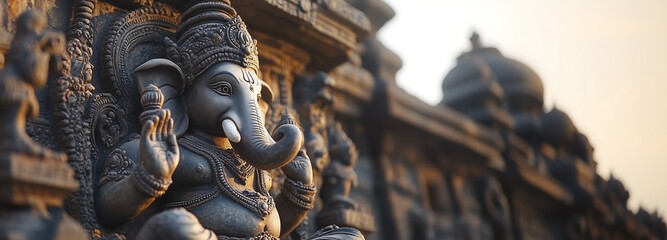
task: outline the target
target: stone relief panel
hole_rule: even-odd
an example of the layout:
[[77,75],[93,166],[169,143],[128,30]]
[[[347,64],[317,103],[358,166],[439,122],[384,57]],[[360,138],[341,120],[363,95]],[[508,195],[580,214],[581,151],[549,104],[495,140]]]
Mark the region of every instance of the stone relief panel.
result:
[[[0,106],[3,123],[0,161],[11,167],[0,169],[0,174],[15,177],[4,185],[12,188],[0,201],[33,211],[2,212],[0,235],[22,223],[11,219],[23,217],[41,221],[48,214],[56,231],[42,232],[58,239],[328,239],[381,239],[423,239],[608,238],[618,236],[664,239],[666,230],[661,216],[641,210],[635,214],[627,209],[627,191],[617,179],[604,180],[596,173],[592,147],[585,136],[568,123],[566,114],[541,112],[541,86],[531,78],[526,80],[535,90],[514,93],[512,82],[500,76],[484,98],[493,100],[493,113],[507,101],[507,110],[517,122],[517,129],[508,128],[506,122],[478,126],[467,118],[430,108],[397,91],[385,91],[401,62],[372,37],[366,44],[359,44],[365,34],[378,28],[394,14],[379,1],[241,0],[175,1],[132,0],[110,1],[87,0],[21,0],[0,2],[0,81],[4,92]],[[488,166],[466,165],[466,161],[492,155],[513,158],[513,154],[483,153],[484,144],[466,145],[456,141],[479,141],[480,135],[495,135],[496,131],[516,132],[536,154],[515,153],[533,161],[529,164],[542,178],[555,177],[574,198],[574,205],[524,204],[544,201],[534,189],[507,180],[507,172],[487,171]],[[395,111],[396,102],[414,113],[434,111],[429,117],[466,122],[436,134],[449,135],[434,137],[428,132],[411,132],[420,127],[387,113],[386,120],[368,116],[383,111]],[[51,35],[36,29],[27,35],[18,14],[31,8],[47,12],[47,23],[33,15],[38,26],[69,31],[60,48],[55,38],[41,42],[41,48],[14,50],[13,37],[26,44]],[[16,81],[30,79],[12,74],[17,71],[41,76],[48,87],[35,94],[40,84],[16,88]],[[18,63],[17,56],[40,59],[40,67]],[[27,106],[29,114],[10,108],[17,103]],[[355,5],[375,17],[373,24]],[[15,117],[24,115],[34,117],[27,122]],[[508,94],[496,94],[499,84]],[[55,72],[43,75],[46,65]],[[427,143],[431,138],[448,144]],[[474,48],[486,51],[478,42]],[[499,65],[489,64],[492,72]],[[485,75],[484,84],[493,77]],[[444,150],[438,146],[458,147]]]

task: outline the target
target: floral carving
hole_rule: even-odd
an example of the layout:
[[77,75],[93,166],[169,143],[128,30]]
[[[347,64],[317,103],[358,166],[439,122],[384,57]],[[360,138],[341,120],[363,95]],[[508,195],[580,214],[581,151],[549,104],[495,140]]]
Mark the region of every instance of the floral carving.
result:
[[113,147],[128,131],[128,127],[125,118],[125,112],[116,104],[116,100],[109,94],[100,94],[95,95],[93,103],[91,107],[91,113],[93,114],[92,127],[94,132],[93,136],[93,143],[96,145],[101,145],[107,148]]
[[110,181],[120,181],[125,177],[131,174],[130,170],[134,167],[134,163],[127,157],[125,150],[116,149],[112,151],[105,162],[105,167],[99,184],[102,185]]

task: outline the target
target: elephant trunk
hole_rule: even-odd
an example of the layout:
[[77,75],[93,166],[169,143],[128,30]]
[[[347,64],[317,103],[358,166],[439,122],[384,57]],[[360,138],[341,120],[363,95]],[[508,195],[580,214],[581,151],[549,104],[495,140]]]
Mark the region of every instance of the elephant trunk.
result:
[[303,137],[301,132],[298,127],[292,124],[286,124],[281,126],[274,131],[275,142],[266,129],[258,108],[255,101],[250,100],[249,107],[249,112],[250,118],[246,121],[242,122],[238,132],[239,139],[232,139],[234,134],[238,134],[229,128],[237,126],[229,126],[231,121],[222,121],[223,129],[230,140],[232,146],[242,159],[259,169],[266,170],[279,168],[285,165],[294,158],[300,149],[303,141]]

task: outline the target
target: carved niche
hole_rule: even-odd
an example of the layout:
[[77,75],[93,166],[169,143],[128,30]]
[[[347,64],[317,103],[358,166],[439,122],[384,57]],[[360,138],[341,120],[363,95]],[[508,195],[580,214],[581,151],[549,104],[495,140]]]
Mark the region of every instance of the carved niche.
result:
[[[139,8],[126,13],[112,23],[104,33],[104,38],[95,35],[94,18],[104,3],[93,0],[76,0],[72,8],[74,17],[71,21],[66,51],[63,57],[64,67],[51,90],[55,101],[53,113],[57,139],[62,145],[63,150],[68,153],[70,165],[74,166],[77,178],[81,181],[80,189],[67,200],[67,211],[82,223],[94,238],[104,237],[106,232],[98,222],[93,201],[93,193],[105,160],[115,146],[138,133],[138,116],[141,110],[138,100],[137,83],[132,74],[136,67],[149,59],[166,56],[165,44],[161,41],[164,37],[173,36],[180,14],[167,5],[159,3],[132,3],[131,5]],[[93,77],[93,65],[96,61],[93,57],[95,39],[102,39],[100,50],[95,50],[100,56],[98,65],[101,69],[99,91],[104,93],[93,94],[96,88],[92,85]],[[149,7],[140,7],[143,5],[152,5]]]
[[103,69],[103,82],[118,100],[118,104],[128,115],[127,119],[131,119],[129,126],[133,132],[137,132],[138,117],[141,109],[136,100],[140,97],[136,81],[132,73],[137,66],[153,58],[166,58],[167,54],[164,37],[173,37],[180,17],[179,13],[167,5],[156,3],[151,7],[141,8],[130,12],[120,19],[115,21],[108,30],[103,45],[103,61],[101,65]]

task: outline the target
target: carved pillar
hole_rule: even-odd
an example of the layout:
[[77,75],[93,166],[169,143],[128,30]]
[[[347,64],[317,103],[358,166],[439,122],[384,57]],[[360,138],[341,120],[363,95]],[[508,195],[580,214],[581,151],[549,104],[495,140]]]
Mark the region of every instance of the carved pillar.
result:
[[63,68],[56,82],[56,86],[52,88],[54,103],[54,108],[53,112],[58,139],[64,152],[68,154],[68,161],[74,168],[77,176],[81,183],[79,190],[69,197],[67,201],[67,211],[82,223],[87,230],[98,229],[97,219],[94,211],[93,196],[93,168],[91,160],[90,124],[84,118],[84,112],[94,89],[91,84],[93,67],[91,60],[93,53],[93,33],[92,18],[97,0],[77,0],[73,7],[73,16],[66,46],[66,51],[63,55]]

